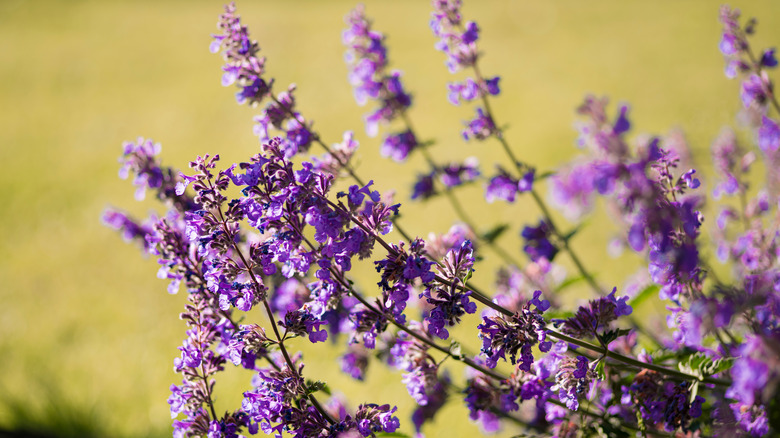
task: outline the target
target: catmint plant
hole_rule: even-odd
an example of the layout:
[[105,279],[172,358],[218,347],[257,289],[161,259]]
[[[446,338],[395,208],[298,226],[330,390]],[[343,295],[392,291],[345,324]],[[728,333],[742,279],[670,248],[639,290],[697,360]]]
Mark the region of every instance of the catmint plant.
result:
[[[379,154],[401,163],[420,153],[426,167],[410,171],[411,203],[381,192],[389,183],[365,179],[352,164],[361,139],[350,126],[338,143],[327,143],[297,107],[294,84],[277,93],[258,46],[232,4],[226,5],[209,49],[224,59],[222,86],[234,88],[236,103],[256,108],[254,132],[261,143],[256,153],[239,163],[222,164],[218,155],[197,156],[183,172],[161,164],[161,145],[142,138],[124,145],[119,176],[133,179],[138,200],[151,191],[167,212],[141,220],[113,208],[104,213],[104,221],[157,260],[171,295],[185,291],[184,339],[172,362],[178,377],[168,398],[175,437],[234,437],[260,434],[297,437],[420,436],[438,426],[443,405],[456,404],[488,434],[507,428],[536,436],[575,437],[686,436],[774,436],[780,432],[780,196],[780,105],[774,93],[775,48],[757,51],[750,45],[758,23],[723,5],[719,13],[723,29],[719,48],[725,57],[727,77],[741,80],[738,91],[754,137],[746,141],[727,128],[713,142],[712,153],[717,175],[711,194],[691,162],[686,143],[675,136],[635,136],[629,104],[610,105],[608,98],[587,96],[577,110],[578,156],[556,169],[542,169],[518,159],[499,122],[490,101],[500,97],[499,76],[483,76],[478,41],[490,33],[463,16],[460,0],[432,0],[430,20],[432,49],[442,52],[446,69],[460,78],[441,87],[450,103],[467,108],[464,122],[451,121],[467,142],[500,148],[506,159],[482,171],[478,157],[453,158],[440,150],[414,122],[413,93],[403,86],[401,71],[391,67],[389,39],[377,29],[362,5],[347,13],[342,38],[356,103],[371,108],[364,121],[369,138],[383,133]],[[584,262],[571,246],[579,222],[594,210],[598,197],[613,214],[619,234],[615,242],[644,261],[645,287],[603,285],[593,272],[606,267]],[[299,336],[319,348],[339,348],[341,370],[361,382],[372,367],[385,365],[396,370],[410,397],[403,400],[346,400],[320,379],[288,341]],[[444,196],[459,219],[449,230],[432,230],[427,238],[407,234],[401,213],[438,196]],[[470,218],[480,203],[461,204],[458,190],[469,183],[484,186],[484,203],[501,202],[539,214],[531,223],[494,224]],[[239,405],[225,406],[213,396],[227,367],[241,368],[249,377]],[[656,332],[634,314],[634,305],[652,294],[665,304],[668,331]],[[562,287],[580,280],[591,294],[575,302],[558,296]],[[519,234],[523,244],[509,252],[498,244],[506,231]],[[358,281],[353,270],[358,263],[375,268],[373,281]],[[576,228],[567,233],[550,210],[556,207]],[[492,274],[482,260],[496,255],[502,266]],[[398,405],[414,406],[411,421],[398,415]],[[705,218],[704,202],[715,203],[715,218]],[[752,174],[758,161],[764,162],[764,181]],[[495,286],[487,290],[472,284],[477,277]],[[575,272],[566,272],[559,259],[571,260]],[[717,257],[706,254],[711,239]]]

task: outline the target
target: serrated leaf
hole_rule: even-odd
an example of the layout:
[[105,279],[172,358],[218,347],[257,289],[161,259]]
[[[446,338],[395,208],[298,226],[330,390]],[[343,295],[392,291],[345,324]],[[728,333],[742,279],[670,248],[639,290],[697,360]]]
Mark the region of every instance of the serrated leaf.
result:
[[608,331],[601,335],[597,335],[598,339],[605,345],[608,345],[615,340],[630,333],[632,331],[629,329],[614,329],[609,331]]
[[310,394],[315,393],[321,391],[330,396],[331,392],[328,386],[325,382],[321,381],[313,381],[307,380],[307,393]]
[[487,243],[493,243],[499,237],[507,230],[509,229],[509,224],[499,224],[486,232],[482,234],[482,239]]
[[651,297],[656,295],[661,287],[655,284],[651,284],[638,293],[638,294],[628,301],[628,304],[632,306],[635,309]]
[[721,358],[713,361],[705,367],[702,368],[702,371],[705,376],[709,376],[727,371],[732,367],[736,359],[737,358]]

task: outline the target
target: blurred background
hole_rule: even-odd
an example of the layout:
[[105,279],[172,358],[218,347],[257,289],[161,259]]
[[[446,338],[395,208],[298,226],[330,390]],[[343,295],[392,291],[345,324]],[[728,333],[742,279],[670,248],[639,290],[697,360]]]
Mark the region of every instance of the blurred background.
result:
[[[163,143],[162,162],[183,169],[196,155],[219,153],[225,166],[255,154],[259,143],[252,133],[252,118],[259,110],[236,106],[233,89],[220,86],[222,59],[207,49],[223,4],[213,1],[42,1],[3,0],[0,4],[0,235],[0,429],[77,436],[170,436],[169,386],[180,381],[171,368],[186,327],[178,318],[185,296],[166,294],[166,283],[156,278],[156,264],[99,222],[102,211],[111,204],[142,216],[158,207],[153,202],[135,203],[131,183],[116,178],[122,142],[144,136]],[[518,157],[549,171],[575,156],[574,110],[587,93],[610,96],[612,103],[631,103],[632,134],[665,134],[681,128],[693,151],[705,190],[713,188],[709,145],[724,125],[736,125],[735,115],[740,108],[738,82],[724,78],[717,1],[624,1],[466,1],[463,15],[481,25],[482,72],[501,76],[502,95],[493,102],[498,121],[508,125],[507,136]],[[328,143],[339,142],[344,130],[355,130],[360,144],[358,173],[374,180],[379,191],[397,190],[406,229],[420,236],[447,231],[456,216],[444,200],[423,204],[407,202],[413,176],[426,168],[419,156],[402,165],[379,157],[379,138],[367,138],[361,118],[369,109],[357,107],[347,80],[340,37],[352,0],[265,1],[239,2],[238,10],[268,60],[268,69],[280,91],[294,81],[301,110]],[[464,143],[460,136],[461,125],[474,111],[470,106],[454,107],[446,101],[446,82],[465,78],[449,74],[428,27],[431,6],[423,0],[365,1],[376,30],[386,33],[392,67],[403,71],[403,81],[416,100],[410,114],[422,138],[437,139],[432,151],[440,162],[477,155],[487,175],[504,158],[497,142]],[[294,345],[305,350],[306,376],[327,380],[334,390],[346,394],[353,407],[364,401],[399,404],[403,433],[413,432],[408,417],[413,405],[396,372],[374,367],[362,385],[338,373],[338,348],[310,348],[300,341]],[[604,213],[591,218],[573,244],[605,285],[620,287],[641,265],[637,256],[608,259],[605,242],[617,231]],[[527,197],[510,206],[499,202],[485,207],[480,184],[458,193],[484,227],[503,221],[513,225],[502,246],[522,258],[517,232],[524,223],[538,222],[538,211]],[[780,43],[780,9],[774,1],[733,2],[759,21],[756,49]],[[474,436],[480,429],[469,422],[462,401],[453,400],[425,431],[427,436]],[[239,402],[250,376],[230,369],[217,386],[218,408],[225,411]],[[497,262],[489,257],[478,269],[474,280],[489,291]],[[458,331],[473,351],[479,350],[474,330]],[[583,285],[568,290],[570,301],[589,296]],[[366,275],[363,281],[368,294],[375,280]]]

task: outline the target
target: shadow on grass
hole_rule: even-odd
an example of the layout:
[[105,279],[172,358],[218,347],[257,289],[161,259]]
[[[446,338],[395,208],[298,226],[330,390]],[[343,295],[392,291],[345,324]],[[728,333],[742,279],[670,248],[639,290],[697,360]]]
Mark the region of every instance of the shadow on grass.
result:
[[107,430],[105,420],[96,406],[89,407],[77,405],[60,391],[56,386],[42,382],[30,384],[31,395],[24,397],[11,395],[5,388],[0,388],[3,395],[0,399],[0,410],[3,418],[0,422],[0,437],[38,437],[42,438],[55,437],[83,437],[87,438],[117,436]]
[[[110,421],[99,401],[92,402],[91,405],[77,402],[68,397],[58,386],[50,381],[37,380],[29,383],[29,394],[24,396],[14,395],[0,384],[0,438],[73,438],[77,437],[90,438],[119,438],[129,436],[127,431],[113,430],[110,425]],[[170,428],[153,429],[145,436],[150,437],[171,437]]]

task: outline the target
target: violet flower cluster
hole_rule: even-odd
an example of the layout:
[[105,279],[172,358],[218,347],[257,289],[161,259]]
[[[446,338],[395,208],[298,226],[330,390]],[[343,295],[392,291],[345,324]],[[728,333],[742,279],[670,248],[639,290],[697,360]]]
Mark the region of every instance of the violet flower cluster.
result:
[[[386,36],[375,30],[361,5],[348,14],[343,39],[357,102],[376,105],[365,121],[369,136],[377,135],[381,124],[392,128],[377,146],[382,154],[402,163],[418,150],[430,167],[418,175],[410,197],[421,202],[443,192],[461,221],[426,238],[407,234],[399,212],[408,207],[381,193],[388,182],[361,179],[351,162],[358,149],[358,136],[347,130],[341,142],[328,146],[296,107],[293,85],[276,95],[257,45],[232,4],[226,6],[210,49],[224,57],[222,85],[237,87],[237,102],[263,107],[255,118],[260,150],[243,162],[222,166],[218,155],[195,157],[186,173],[160,165],[160,145],[142,138],[124,145],[119,176],[133,176],[137,200],[150,190],[168,211],[141,221],[113,208],[104,213],[104,222],[157,259],[171,294],[186,289],[185,336],[173,362],[180,379],[169,388],[174,437],[235,437],[260,434],[301,437],[370,437],[413,432],[419,437],[448,420],[438,414],[445,405],[459,403],[487,434],[503,429],[558,437],[591,436],[773,436],[780,432],[780,230],[780,110],[770,73],[777,65],[774,48],[755,53],[750,44],[757,21],[740,22],[740,12],[724,6],[720,14],[727,77],[741,77],[740,93],[753,138],[751,142],[726,129],[714,142],[712,152],[718,179],[711,184],[718,211],[715,220],[705,222],[707,192],[682,136],[633,136],[628,104],[611,110],[607,99],[588,96],[578,110],[578,147],[585,153],[556,171],[540,173],[530,164],[517,159],[489,105],[499,94],[499,77],[485,78],[480,71],[479,25],[462,17],[460,0],[433,0],[430,27],[450,72],[468,71],[472,76],[446,86],[451,104],[476,103],[476,115],[461,134],[467,140],[493,141],[508,156],[491,177],[483,177],[474,158],[457,159],[429,149],[412,127],[411,96],[403,87],[399,71],[390,69]],[[362,400],[354,407],[304,365],[302,354],[294,351],[295,338],[340,349],[340,370],[362,382],[378,362],[397,370],[410,398],[395,403],[413,407],[409,426],[398,413],[400,408],[377,400]],[[603,288],[594,272],[608,267],[583,262],[571,244],[581,228],[575,223],[593,210],[600,195],[616,221],[617,245],[631,249],[645,268],[623,287]],[[480,206],[460,203],[455,187],[483,180],[486,203],[503,200],[512,208],[537,208],[539,219],[531,224],[474,222],[467,216]],[[221,372],[233,365],[250,375],[239,406],[228,406],[214,396]],[[546,184],[550,203],[574,223],[572,232],[564,232],[539,191]],[[522,247],[509,251],[500,246],[508,229],[523,237]],[[654,295],[667,306],[661,318],[640,307]],[[352,269],[360,263],[375,268],[372,281],[360,281]],[[576,300],[563,295],[576,286],[584,299],[572,310],[563,306]],[[761,159],[767,176],[763,187],[752,173]],[[491,279],[485,259],[494,256],[500,267]],[[326,151],[320,157],[308,154],[313,143]],[[710,252],[729,269],[713,268]],[[668,330],[653,330],[653,319],[666,323]]]

